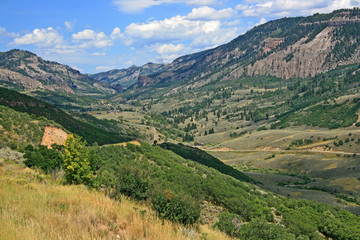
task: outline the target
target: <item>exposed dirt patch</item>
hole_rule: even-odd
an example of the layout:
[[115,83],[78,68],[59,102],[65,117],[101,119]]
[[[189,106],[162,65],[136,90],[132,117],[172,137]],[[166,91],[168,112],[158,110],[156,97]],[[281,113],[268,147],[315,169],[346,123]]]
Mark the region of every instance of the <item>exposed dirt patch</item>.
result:
[[279,148],[274,148],[267,146],[265,147],[260,147],[256,148],[256,150],[267,151],[283,151],[283,149]]
[[114,144],[115,145],[124,146],[124,148],[127,144],[128,143],[138,146],[142,145],[139,143],[141,142],[135,141],[129,141],[131,142],[126,142]]
[[360,122],[360,113],[358,113],[358,118],[356,122],[352,124],[354,125],[352,126],[356,126],[356,123]]
[[59,128],[52,126],[46,126],[44,132],[44,133],[41,144],[46,146],[51,149],[51,145],[55,143],[58,145],[63,145],[65,142],[67,137],[67,133],[63,130]]
[[211,151],[236,151],[234,149],[226,147],[219,147],[221,148],[216,148]]

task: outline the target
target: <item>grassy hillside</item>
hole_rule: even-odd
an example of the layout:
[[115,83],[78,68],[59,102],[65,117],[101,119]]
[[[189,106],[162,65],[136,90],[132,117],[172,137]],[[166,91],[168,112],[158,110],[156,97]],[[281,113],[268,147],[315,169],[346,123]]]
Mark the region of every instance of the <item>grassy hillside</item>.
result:
[[74,118],[62,110],[55,107],[49,104],[26,95],[10,90],[4,88],[0,88],[0,105],[6,106],[18,111],[34,115],[38,117],[43,117],[53,121],[61,125],[66,129],[83,137],[87,142],[92,143],[96,142],[101,145],[107,143],[114,143],[126,141],[131,139],[131,137],[126,136],[121,132],[116,132],[112,129],[108,130],[108,126],[98,121],[98,125],[91,124]]
[[10,108],[4,106],[0,106],[0,139],[1,147],[9,147],[13,149],[17,149],[18,147],[23,150],[26,145],[30,144],[35,145],[40,145],[44,131],[44,126],[55,125],[59,127],[61,126],[43,117],[37,117],[26,113],[18,112]]
[[2,224],[0,231],[1,238],[10,240],[15,239],[117,239],[205,239],[213,240],[220,239],[231,239],[224,234],[213,230],[206,226],[200,225],[197,231],[181,225],[162,220],[156,217],[154,212],[145,204],[129,201],[126,197],[121,197],[121,201],[110,200],[104,193],[92,191],[83,186],[68,185],[64,186],[57,180],[52,179],[48,176],[21,166],[11,162],[0,159],[0,220]]
[[254,181],[244,174],[228,165],[223,163],[223,162],[209,154],[199,149],[192,147],[179,144],[166,143],[162,143],[160,146],[165,149],[171,150],[178,155],[186,159],[192,160],[209,167],[213,168],[222,173],[233,177],[241,181],[252,182]]
[[[254,185],[243,182],[191,160],[185,159],[168,150],[142,143],[141,145],[135,145],[129,144],[125,147],[119,146],[102,146],[82,147],[76,150],[82,144],[65,147],[66,159],[73,153],[75,157],[81,151],[84,164],[88,161],[89,167],[81,168],[93,171],[94,176],[91,181],[87,172],[79,171],[79,176],[84,175],[91,186],[107,193],[111,198],[118,199],[123,195],[151,205],[159,217],[186,225],[195,225],[206,219],[212,218],[215,227],[233,236],[243,239],[266,239],[273,234],[272,239],[321,239],[320,234],[337,239],[358,239],[360,235],[360,223],[358,217],[344,210],[327,205],[304,200],[299,201],[268,192]],[[255,228],[263,228],[263,231],[251,231]],[[65,176],[70,173],[65,165]],[[63,160],[69,164],[68,160]]]

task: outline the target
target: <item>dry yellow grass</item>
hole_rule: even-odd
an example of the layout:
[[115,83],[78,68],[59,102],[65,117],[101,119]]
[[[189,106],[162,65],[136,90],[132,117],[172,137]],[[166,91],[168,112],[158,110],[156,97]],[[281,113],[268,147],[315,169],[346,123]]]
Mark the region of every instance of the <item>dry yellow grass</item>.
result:
[[356,192],[360,190],[360,182],[357,178],[353,177],[340,177],[331,181],[330,180],[329,186],[340,186],[342,187],[344,191],[354,191]]
[[129,143],[130,144],[132,144],[138,146],[142,145],[139,143],[141,142],[135,141],[128,141],[130,142],[117,143],[113,145],[125,146],[124,147]]
[[158,219],[152,210],[144,205],[130,201],[124,198],[120,202],[110,199],[102,193],[89,190],[84,186],[63,186],[47,177],[27,168],[22,167],[14,163],[6,163],[0,160],[0,239],[12,240],[23,239],[108,239],[171,239],[199,239],[204,236],[208,239],[230,239],[222,233],[213,230],[207,226],[200,226],[198,232],[192,231],[192,236],[184,235],[187,229],[183,226]]

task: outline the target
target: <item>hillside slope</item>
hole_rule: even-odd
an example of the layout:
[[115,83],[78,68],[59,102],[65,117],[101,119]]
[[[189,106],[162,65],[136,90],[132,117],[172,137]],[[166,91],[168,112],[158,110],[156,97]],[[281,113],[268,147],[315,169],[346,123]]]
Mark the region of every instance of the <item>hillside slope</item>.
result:
[[157,218],[153,210],[144,204],[134,202],[122,197],[120,201],[112,200],[103,193],[89,190],[83,186],[63,185],[58,181],[53,180],[49,176],[21,166],[13,162],[5,162],[0,158],[0,220],[2,224],[0,231],[1,238],[10,240],[21,239],[119,239],[201,239],[205,235],[209,240],[224,239],[232,239],[223,233],[211,229],[205,225],[200,225],[196,232],[186,227]]
[[5,52],[0,52],[0,86],[5,86],[25,90],[43,90],[58,91],[63,93],[67,93],[104,95],[117,92],[115,90],[103,86],[98,82],[82,74],[77,70],[65,65],[50,61],[43,60],[43,59],[28,51],[24,51],[16,49]]
[[86,115],[87,122],[76,119],[62,110],[42,101],[20,93],[0,87],[0,105],[8,107],[21,112],[25,112],[29,114],[33,114],[38,117],[43,117],[59,124],[69,131],[77,134],[81,136],[90,143],[96,142],[99,144],[123,142],[134,138],[125,135],[120,128],[96,119],[89,115]]
[[124,69],[116,69],[105,72],[94,74],[89,74],[89,78],[90,77],[100,82],[103,82],[109,84],[119,91],[132,85],[138,81],[138,76],[144,76],[151,75],[155,73],[163,71],[168,66],[165,64],[148,63],[140,67],[134,66]]

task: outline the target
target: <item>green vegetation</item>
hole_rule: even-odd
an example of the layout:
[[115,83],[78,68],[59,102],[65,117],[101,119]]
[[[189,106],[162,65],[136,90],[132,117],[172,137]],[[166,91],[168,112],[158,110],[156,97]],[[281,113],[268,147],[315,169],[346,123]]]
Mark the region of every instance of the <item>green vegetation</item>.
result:
[[23,151],[25,147],[29,144],[36,146],[40,144],[44,130],[44,126],[55,125],[59,127],[59,125],[43,117],[38,117],[34,115],[30,115],[26,113],[17,112],[10,108],[0,105],[0,137],[1,147],[7,146],[14,150],[17,149]]
[[[105,189],[110,196],[117,199],[123,194],[135,199],[150,202],[160,217],[184,224],[193,224],[199,221],[200,213],[200,202],[205,200],[224,207],[226,211],[222,214],[216,227],[235,237],[250,239],[264,239],[272,235],[274,240],[284,238],[289,239],[319,239],[318,231],[326,236],[341,239],[358,239],[360,235],[360,222],[358,217],[344,210],[317,203],[304,200],[300,201],[294,200],[268,193],[264,193],[256,187],[220,173],[216,170],[193,161],[187,160],[167,150],[142,143],[140,147],[129,144],[125,147],[117,146],[105,146],[81,147],[88,149],[88,157],[90,165],[96,175],[94,180],[99,189]],[[196,150],[182,146],[170,145],[179,149],[184,154],[196,154],[206,160],[206,154],[202,155]],[[276,215],[284,217],[281,222],[285,228],[274,225],[275,217],[272,209],[276,209]],[[262,226],[262,231],[252,230],[257,226]],[[69,148],[69,152],[77,150]],[[340,228],[335,226],[345,226]]]
[[214,169],[222,173],[233,177],[241,181],[254,182],[254,181],[239,171],[228,165],[223,163],[223,162],[209,154],[197,148],[186,146],[182,144],[162,143],[159,147],[170,150],[186,159],[188,159],[197,162],[206,166]]
[[87,150],[85,147],[86,143],[81,141],[80,136],[68,135],[62,152],[62,156],[64,163],[65,179],[67,183],[78,184],[83,184],[92,185],[93,183],[94,174],[90,165],[88,158]]
[[319,127],[333,129],[343,127],[347,127],[351,125],[357,121],[358,117],[357,112],[360,107],[360,103],[352,104],[347,104],[346,102],[342,104],[328,105],[320,105],[314,106],[303,112],[291,114],[281,119],[280,123],[277,124],[281,128],[286,126],[290,126],[290,124],[297,125],[305,125],[315,127]]
[[300,239],[302,238],[296,238],[294,234],[287,232],[282,226],[276,225],[272,223],[268,223],[266,220],[259,218],[252,219],[249,223],[245,224],[241,222],[240,218],[238,215],[225,212],[221,214],[219,220],[215,226],[219,229],[225,232],[231,236],[240,238],[241,239],[248,239],[253,240],[264,239],[285,240]]
[[54,144],[52,149],[50,149],[45,146],[38,145],[40,146],[36,148],[35,149],[32,145],[28,145],[25,149],[24,159],[25,157],[26,159],[24,162],[25,165],[29,167],[37,167],[39,168],[46,173],[52,173],[60,171],[64,165],[64,161],[60,153],[61,146],[55,146]]
[[115,143],[127,141],[133,138],[125,136],[116,132],[112,132],[101,129],[96,126],[81,121],[74,118],[68,114],[61,110],[49,104],[26,95],[18,93],[14,91],[3,88],[0,88],[0,104],[11,108],[17,111],[24,112],[29,114],[33,114],[38,117],[44,117],[57,123],[62,125],[66,129],[71,132],[75,133],[83,137],[88,143],[92,143],[96,142],[101,145],[107,143]]

